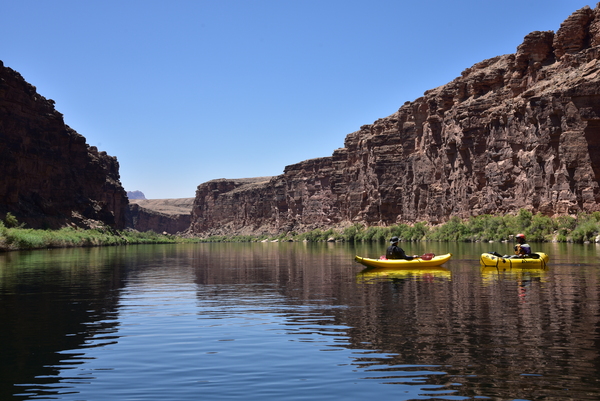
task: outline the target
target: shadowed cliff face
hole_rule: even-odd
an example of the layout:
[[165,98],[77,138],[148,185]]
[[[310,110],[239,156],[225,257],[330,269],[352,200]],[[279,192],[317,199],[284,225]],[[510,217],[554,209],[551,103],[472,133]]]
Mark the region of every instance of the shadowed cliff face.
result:
[[99,222],[118,228],[125,227],[128,200],[119,180],[118,163],[116,158],[87,145],[84,138],[65,124],[62,115],[54,109],[54,102],[39,95],[34,87],[26,82],[21,75],[0,63],[0,218],[4,218],[8,211],[32,228],[56,228],[69,224],[85,227],[93,226]]
[[453,216],[466,217],[488,213],[493,214],[510,213],[522,208],[548,215],[600,211],[600,10],[586,7],[569,16],[556,32],[531,32],[514,53],[483,61],[465,70],[462,75],[446,85],[427,91],[423,97],[407,103],[392,115],[365,126],[346,137],[344,147],[335,151],[331,157],[310,160],[286,167],[283,175],[250,184],[240,180],[216,180],[199,185],[192,213],[191,231],[199,235],[235,233],[252,234],[310,230],[319,227],[343,226],[357,222],[374,225],[421,221],[441,223]]

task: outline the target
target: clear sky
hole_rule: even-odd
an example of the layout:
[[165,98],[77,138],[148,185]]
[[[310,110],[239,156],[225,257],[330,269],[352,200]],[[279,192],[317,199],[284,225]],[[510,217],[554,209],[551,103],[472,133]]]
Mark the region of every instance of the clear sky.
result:
[[150,199],[194,197],[198,185],[212,179],[282,175],[285,166],[309,159],[331,155],[334,150],[343,146],[346,135],[395,112],[406,101],[414,101],[427,90],[449,82],[474,63],[502,54],[513,53],[530,31],[558,30],[562,22],[575,11],[587,5],[593,8],[596,3],[576,0],[439,0],[419,1],[395,0],[56,0],[3,1],[0,14],[0,61],[17,71],[45,97],[54,100],[66,123],[86,138],[87,143],[118,158],[122,185],[127,191],[140,190]]

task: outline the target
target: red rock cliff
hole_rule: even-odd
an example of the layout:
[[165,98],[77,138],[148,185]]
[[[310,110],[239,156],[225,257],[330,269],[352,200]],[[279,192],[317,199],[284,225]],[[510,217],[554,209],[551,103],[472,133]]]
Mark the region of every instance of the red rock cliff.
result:
[[180,198],[178,199],[155,199],[151,200],[145,199],[130,199],[129,212],[131,219],[131,227],[141,232],[145,232],[151,230],[160,233],[176,234],[185,232],[189,229],[191,217],[191,211],[194,199],[192,198]]
[[0,219],[10,212],[29,227],[38,228],[56,228],[69,224],[88,226],[94,221],[100,221],[116,228],[125,228],[128,200],[119,180],[119,166],[116,158],[87,145],[85,138],[66,125],[61,114],[54,109],[54,102],[39,95],[34,87],[26,82],[21,75],[0,63]]
[[593,10],[587,7],[577,11],[561,24],[557,32],[531,32],[514,53],[483,61],[465,70],[460,77],[445,85],[428,91],[420,98],[405,104],[395,113],[348,135],[343,148],[336,150],[331,157],[310,160],[286,167],[283,174],[261,183],[236,180],[216,180],[199,185],[192,213],[191,231],[199,235],[234,233],[275,233],[295,230],[300,232],[318,227],[344,226],[355,222],[376,225],[421,221],[441,223],[453,216],[467,217],[486,213],[495,214],[514,212],[521,208],[550,215],[595,211],[600,210],[600,6]]

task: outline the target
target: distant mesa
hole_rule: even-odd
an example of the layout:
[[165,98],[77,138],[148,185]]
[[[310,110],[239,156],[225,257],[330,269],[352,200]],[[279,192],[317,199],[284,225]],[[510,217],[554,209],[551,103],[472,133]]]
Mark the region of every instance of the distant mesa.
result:
[[189,229],[191,221],[191,214],[194,198],[162,199],[130,199],[129,208],[129,214],[131,227],[139,231],[143,232],[151,230],[159,233],[176,234],[181,234]]
[[138,199],[140,199],[145,200],[146,198],[143,192],[137,190],[135,191],[127,191],[127,196],[129,200]]

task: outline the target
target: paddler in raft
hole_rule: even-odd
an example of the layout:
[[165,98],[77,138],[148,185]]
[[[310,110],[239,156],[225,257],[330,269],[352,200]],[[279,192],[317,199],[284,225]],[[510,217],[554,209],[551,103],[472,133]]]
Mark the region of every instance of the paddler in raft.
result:
[[419,255],[407,256],[404,250],[398,246],[399,239],[397,236],[393,236],[390,241],[391,245],[387,248],[386,253],[386,259],[399,259],[412,260],[415,258],[419,257]]
[[540,256],[536,254],[532,254],[530,245],[526,243],[526,238],[524,234],[520,233],[516,235],[516,239],[517,245],[514,246],[514,250],[515,254],[510,256],[508,255],[501,256],[501,255],[495,252],[489,252],[496,256],[504,258],[532,258],[536,259]]
[[525,235],[523,234],[517,234],[516,237],[517,245],[514,246],[515,255],[511,256],[511,258],[526,258],[531,257],[531,249],[530,245],[526,243]]

